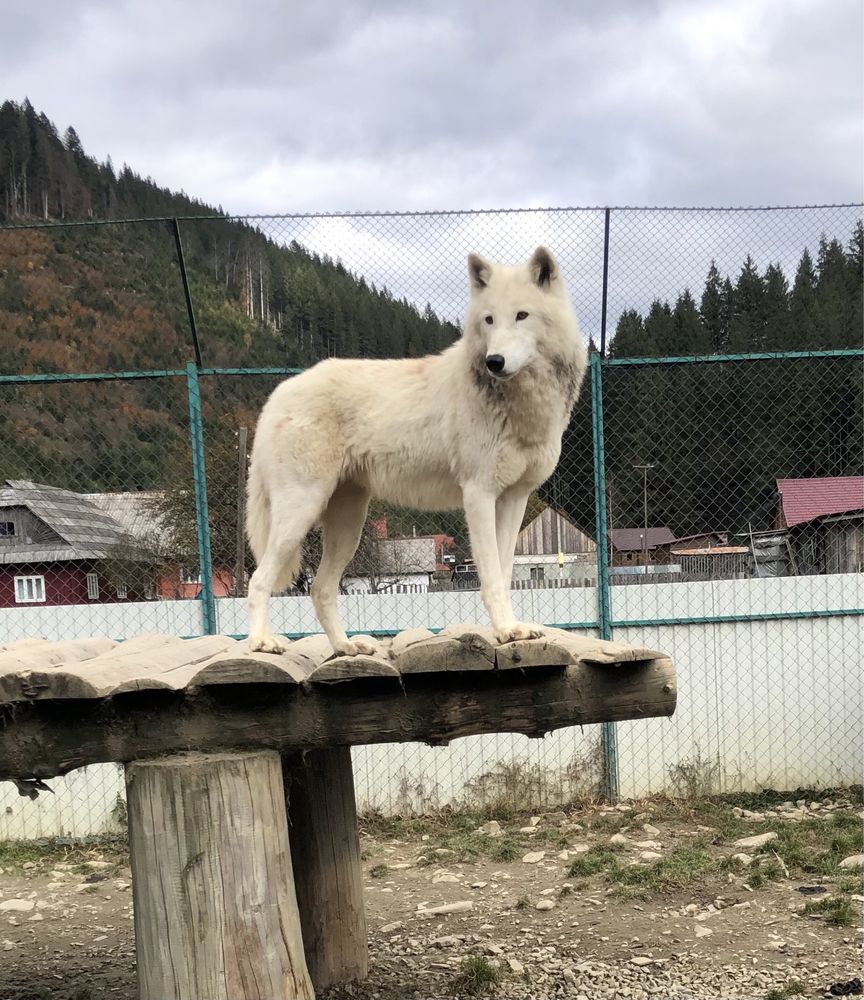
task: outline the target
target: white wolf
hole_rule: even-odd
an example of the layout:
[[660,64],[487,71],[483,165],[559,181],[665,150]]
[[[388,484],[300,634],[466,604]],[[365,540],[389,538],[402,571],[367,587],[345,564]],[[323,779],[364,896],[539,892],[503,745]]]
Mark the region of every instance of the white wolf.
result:
[[423,510],[464,509],[482,597],[498,642],[541,635],[537,626],[515,622],[509,594],[515,544],[529,495],[553,472],[560,454],[561,440],[584,376],[587,356],[557,263],[547,248],[539,247],[525,266],[491,264],[473,253],[468,258],[471,295],[461,339],[438,355],[403,360],[327,359],[277,386],[264,407],[256,430],[248,482],[247,532],[257,565],[249,584],[250,643],[253,650],[281,653],[286,646],[268,628],[268,604],[272,591],[290,586],[300,570],[303,538],[317,524],[323,528],[323,555],[310,591],[317,617],[337,654],[372,653],[368,643],[348,639],[337,610],[338,587],[345,568],[355,553],[371,497]]

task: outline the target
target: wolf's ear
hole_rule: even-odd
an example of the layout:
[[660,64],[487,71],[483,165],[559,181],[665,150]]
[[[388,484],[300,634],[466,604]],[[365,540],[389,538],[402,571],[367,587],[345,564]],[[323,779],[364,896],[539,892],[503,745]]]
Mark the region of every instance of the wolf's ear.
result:
[[550,251],[545,247],[540,246],[536,249],[529,263],[529,268],[532,279],[539,287],[547,289],[551,286],[551,282],[557,279],[559,275],[558,265]]
[[487,286],[491,275],[492,267],[487,261],[475,253],[471,253],[468,257],[468,269],[470,282],[472,290],[476,291],[481,290]]

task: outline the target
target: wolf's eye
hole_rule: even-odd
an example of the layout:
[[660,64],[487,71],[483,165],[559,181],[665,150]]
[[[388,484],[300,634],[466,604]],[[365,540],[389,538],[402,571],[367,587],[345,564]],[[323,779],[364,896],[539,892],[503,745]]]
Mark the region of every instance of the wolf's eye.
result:
[[491,315],[487,315],[486,317],[485,315],[485,322],[490,325],[492,325],[494,321],[492,316]]
[[516,321],[520,321],[525,319],[528,317],[528,313],[525,311],[519,311],[516,315]]

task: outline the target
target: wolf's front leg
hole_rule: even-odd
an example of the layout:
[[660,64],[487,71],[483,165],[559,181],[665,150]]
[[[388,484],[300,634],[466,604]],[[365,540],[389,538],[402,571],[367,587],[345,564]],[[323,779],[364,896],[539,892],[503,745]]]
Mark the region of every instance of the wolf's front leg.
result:
[[489,615],[497,641],[503,643],[518,639],[539,637],[543,632],[536,626],[515,621],[510,595],[509,582],[504,580],[496,534],[496,496],[489,488],[480,484],[470,483],[463,486],[463,502],[470,539],[472,554],[477,568],[481,586],[481,597]]

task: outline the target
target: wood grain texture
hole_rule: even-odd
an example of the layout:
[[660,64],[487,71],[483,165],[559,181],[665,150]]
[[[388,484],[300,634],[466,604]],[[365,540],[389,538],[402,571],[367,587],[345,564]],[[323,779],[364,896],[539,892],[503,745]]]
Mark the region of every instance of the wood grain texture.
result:
[[350,748],[335,748],[283,755],[283,763],[297,901],[309,974],[316,991],[338,983],[365,978],[368,972],[368,952],[363,883]]
[[327,638],[319,634],[290,643],[284,655],[249,652],[248,644],[225,636],[207,636],[188,640],[162,635],[140,636],[122,643],[100,638],[56,643],[26,640],[0,651],[0,705],[45,700],[107,699],[122,694],[152,690],[191,690],[230,685],[328,685],[363,682],[373,678],[399,678],[414,675],[473,673],[500,670],[563,667],[580,663],[615,664],[653,660],[663,653],[549,628],[541,638],[497,645],[490,627],[468,624],[448,626],[436,635],[425,629],[411,629],[387,641],[370,640],[376,648],[375,655],[334,656]]
[[314,995],[306,967],[295,895],[280,759],[274,752],[177,755],[128,765],[126,779],[140,1000],[313,1000]]

